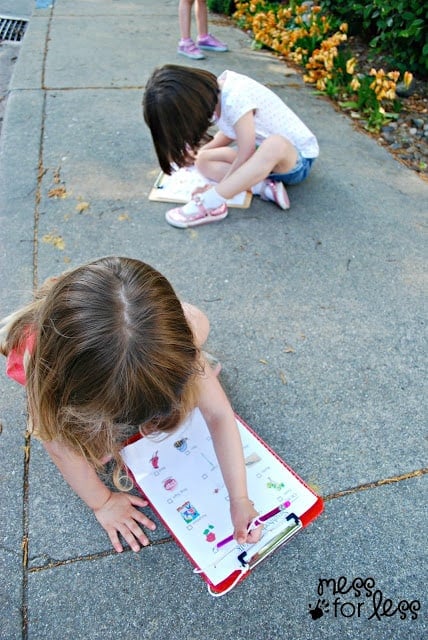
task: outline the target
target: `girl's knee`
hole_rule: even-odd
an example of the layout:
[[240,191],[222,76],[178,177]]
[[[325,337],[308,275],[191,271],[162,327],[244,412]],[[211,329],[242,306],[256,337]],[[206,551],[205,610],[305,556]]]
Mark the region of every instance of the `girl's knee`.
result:
[[197,153],[195,162],[195,166],[200,173],[205,174],[204,169],[207,165],[207,153],[202,150]]
[[298,156],[298,152],[297,150],[290,140],[278,134],[274,134],[266,139],[260,146],[259,149],[263,147],[265,156],[274,162],[273,170],[280,172],[286,172],[295,166]]
[[194,335],[196,344],[200,348],[206,341],[210,331],[210,324],[208,318],[205,313],[195,306],[188,303],[182,303],[183,310],[187,321]]
[[291,150],[295,150],[294,145],[286,138],[278,134],[273,134],[264,140],[260,147],[264,145],[271,151],[278,152],[280,155],[284,155]]

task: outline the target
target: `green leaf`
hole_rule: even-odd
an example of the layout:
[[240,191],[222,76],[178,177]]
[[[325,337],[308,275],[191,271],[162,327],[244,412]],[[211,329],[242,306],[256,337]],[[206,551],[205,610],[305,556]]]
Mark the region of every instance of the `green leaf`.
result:
[[338,103],[341,108],[358,108],[358,103],[354,101],[339,101]]
[[387,112],[384,114],[383,115],[385,119],[393,120],[397,120],[399,116],[399,114],[397,113]]

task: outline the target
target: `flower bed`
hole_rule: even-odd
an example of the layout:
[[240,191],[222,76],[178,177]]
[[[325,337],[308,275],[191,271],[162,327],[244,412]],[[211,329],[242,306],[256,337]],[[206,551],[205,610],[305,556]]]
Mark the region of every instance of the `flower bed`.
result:
[[315,86],[317,90],[335,100],[343,109],[361,114],[366,128],[371,131],[378,131],[386,122],[397,118],[402,105],[396,95],[397,84],[400,80],[403,85],[408,88],[413,80],[412,74],[406,71],[402,75],[396,70],[371,69],[368,73],[359,69],[357,61],[347,46],[347,25],[324,13],[319,5],[312,1],[292,0],[286,3],[263,0],[238,0],[233,18],[242,29],[250,30],[254,36],[255,46],[266,47],[303,67],[303,77],[306,82]]

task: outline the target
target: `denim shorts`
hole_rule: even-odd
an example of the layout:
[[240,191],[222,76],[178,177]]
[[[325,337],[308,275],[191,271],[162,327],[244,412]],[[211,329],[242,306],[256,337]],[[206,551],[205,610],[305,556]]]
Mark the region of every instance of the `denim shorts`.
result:
[[295,167],[290,171],[286,173],[270,173],[269,178],[276,181],[280,181],[287,185],[294,185],[299,183],[303,181],[309,174],[310,170],[315,158],[306,158],[302,156],[299,151]]

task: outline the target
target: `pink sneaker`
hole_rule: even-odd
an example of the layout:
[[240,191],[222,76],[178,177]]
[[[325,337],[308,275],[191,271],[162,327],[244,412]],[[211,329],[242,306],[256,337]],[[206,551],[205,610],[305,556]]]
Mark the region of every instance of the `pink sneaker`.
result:
[[290,203],[287,192],[283,183],[284,182],[267,179],[263,181],[263,185],[261,191],[260,196],[262,200],[267,200],[275,202],[281,209],[286,210],[290,208]]
[[228,51],[228,46],[210,34],[200,37],[198,37],[197,44],[200,49],[219,52],[224,52]]
[[180,40],[178,48],[177,53],[185,56],[192,59],[203,59],[206,57],[191,38],[186,40]]
[[198,210],[196,213],[186,215],[183,212],[182,207],[175,208],[167,211],[165,216],[168,223],[173,226],[179,228],[188,228],[223,220],[228,214],[227,204],[224,203],[217,207],[210,209],[206,208],[201,202],[197,202]]

